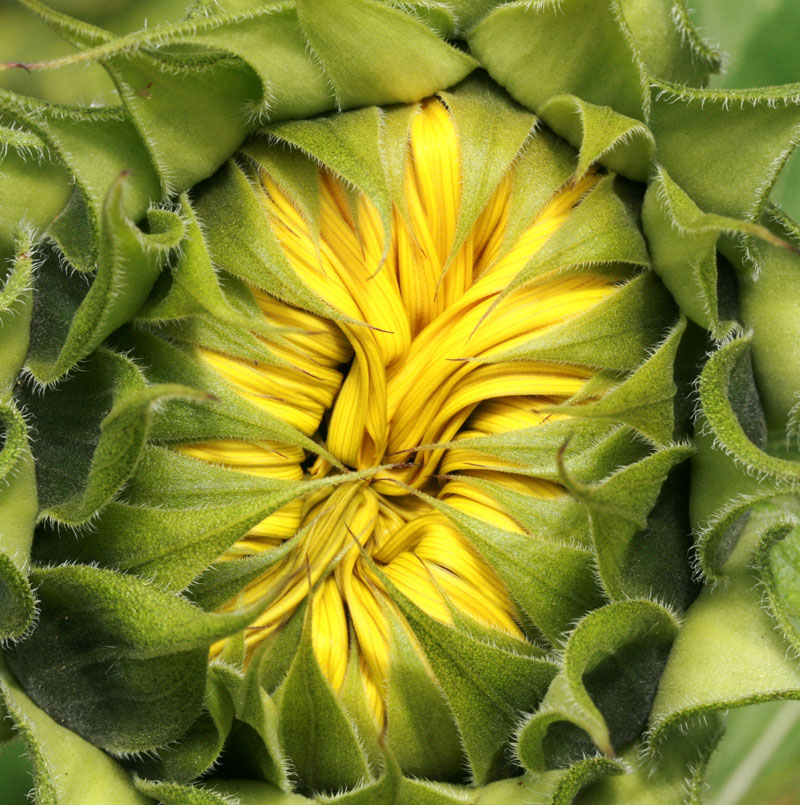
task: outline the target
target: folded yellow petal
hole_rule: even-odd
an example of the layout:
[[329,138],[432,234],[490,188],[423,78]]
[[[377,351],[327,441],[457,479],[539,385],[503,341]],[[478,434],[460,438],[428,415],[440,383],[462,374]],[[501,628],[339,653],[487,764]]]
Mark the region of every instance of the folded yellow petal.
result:
[[262,601],[267,607],[246,632],[248,650],[275,633],[310,594],[312,598],[313,646],[319,665],[335,692],[343,688],[349,662],[357,662],[367,704],[378,725],[383,724],[390,659],[390,612],[403,622],[394,598],[399,594],[432,618],[448,625],[463,617],[517,640],[526,640],[519,614],[502,580],[445,514],[429,503],[434,496],[454,511],[511,532],[524,533],[523,527],[490,491],[496,485],[518,495],[547,500],[566,494],[557,483],[517,473],[514,467],[459,441],[540,426],[564,418],[547,410],[580,392],[594,371],[566,363],[501,360],[505,352],[535,339],[608,298],[618,288],[613,279],[597,273],[547,274],[504,293],[523,268],[562,226],[600,179],[594,172],[556,192],[514,242],[506,243],[513,175],[504,175],[467,236],[457,236],[463,181],[457,132],[446,105],[434,99],[421,103],[412,113],[406,158],[404,209],[393,208],[389,233],[375,205],[324,168],[318,170],[319,210],[318,233],[272,176],[262,174],[264,214],[293,270],[306,286],[341,315],[335,321],[295,309],[254,288],[256,303],[281,335],[268,345],[277,358],[273,363],[253,362],[201,349],[201,356],[246,400],[314,438],[346,468],[375,471],[355,481],[325,458],[309,459],[299,448],[268,442],[217,441],[180,447],[185,454],[253,475],[289,480],[330,478],[331,483],[276,511],[231,547],[224,557],[228,562],[268,550],[299,533],[297,545],[225,608]]

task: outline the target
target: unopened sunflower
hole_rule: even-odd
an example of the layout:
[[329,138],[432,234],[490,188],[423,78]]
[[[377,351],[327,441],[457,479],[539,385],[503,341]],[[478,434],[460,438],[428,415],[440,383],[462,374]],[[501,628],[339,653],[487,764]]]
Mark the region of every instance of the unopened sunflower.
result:
[[0,90],[3,207],[0,246],[10,259],[0,302],[3,447],[0,453],[0,702],[33,756],[38,803],[431,803],[700,803],[705,769],[731,707],[800,695],[796,462],[790,444],[797,431],[799,230],[767,197],[800,126],[797,87],[741,92],[704,89],[719,60],[698,38],[678,0],[398,3],[358,0],[198,3],[183,21],[118,37],[26,0],[23,4],[78,47],[73,57],[23,65],[28,71],[98,61],[114,80],[120,104],[67,108]]

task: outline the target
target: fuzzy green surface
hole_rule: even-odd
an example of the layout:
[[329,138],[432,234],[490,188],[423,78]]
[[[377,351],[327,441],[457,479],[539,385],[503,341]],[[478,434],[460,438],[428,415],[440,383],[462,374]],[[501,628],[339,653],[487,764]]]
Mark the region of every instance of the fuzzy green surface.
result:
[[[666,3],[623,3],[642,61],[633,61],[633,44],[597,3],[540,4],[538,25],[523,4],[510,4],[478,22],[491,4],[478,4],[461,18],[469,46],[494,77],[578,150],[577,175],[595,160],[633,180],[645,180],[654,157],[664,168],[645,200],[644,223],[654,267],[688,318],[675,322],[648,273],[629,281],[622,301],[519,350],[519,358],[567,356],[608,371],[601,401],[581,408],[580,428],[563,460],[553,461],[561,433],[541,433],[540,455],[525,459],[544,476],[561,480],[581,503],[588,543],[563,550],[538,588],[525,573],[549,561],[507,535],[461,518],[460,527],[500,571],[522,610],[535,621],[550,582],[587,590],[596,566],[603,597],[554,608],[535,627],[553,642],[583,613],[559,660],[518,657],[464,629],[454,634],[401,604],[445,689],[473,775],[480,782],[492,780],[503,765],[503,739],[516,728],[513,748],[532,777],[492,783],[479,793],[407,780],[390,755],[378,769],[319,675],[305,627],[286,648],[286,665],[245,675],[216,670],[184,696],[180,684],[199,677],[204,644],[238,628],[205,612],[243,581],[215,571],[190,602],[176,596],[233,536],[298,492],[207,475],[221,493],[218,508],[192,503],[189,465],[151,443],[244,427],[303,442],[276,422],[255,418],[186,359],[175,343],[226,344],[245,356],[257,348],[240,327],[252,312],[240,288],[254,259],[271,261],[270,291],[308,306],[317,304],[283,269],[275,243],[256,233],[244,174],[231,165],[179,206],[151,212],[146,237],[134,225],[151,199],[209,177],[253,125],[241,112],[271,80],[287,91],[270,96],[277,118],[417,98],[463,79],[476,63],[395,8],[340,0],[338,24],[314,18],[310,3],[297,3],[304,33],[328,75],[289,37],[283,10],[265,21],[294,65],[284,88],[279,61],[254,60],[249,71],[231,72],[214,120],[194,125],[190,110],[221,75],[214,66],[185,94],[176,79],[171,101],[149,96],[154,65],[126,57],[93,28],[63,28],[67,37],[101,49],[132,117],[106,119],[94,112],[69,121],[3,97],[5,113],[31,128],[30,143],[7,129],[10,146],[38,150],[45,139],[76,179],[71,205],[52,235],[80,272],[101,260],[89,294],[52,259],[37,270],[51,281],[36,296],[28,368],[42,384],[57,381],[87,355],[92,372],[72,374],[45,398],[9,398],[14,377],[28,350],[27,246],[21,241],[6,287],[4,373],[5,468],[16,492],[1,501],[10,522],[29,524],[32,495],[52,521],[79,526],[100,511],[98,538],[67,554],[54,538],[40,541],[40,562],[84,560],[117,568],[38,569],[33,576],[43,613],[33,637],[8,655],[45,712],[31,702],[4,669],[2,699],[33,747],[40,801],[73,804],[68,768],[77,759],[120,790],[115,801],[220,802],[227,793],[246,803],[304,801],[288,792],[281,752],[289,752],[308,792],[352,786],[370,772],[373,779],[340,802],[571,802],[620,803],[698,801],[701,770],[714,739],[714,721],[684,746],[672,730],[720,708],[800,695],[800,674],[786,647],[796,648],[798,566],[792,492],[800,466],[780,445],[797,389],[796,331],[784,294],[797,266],[775,240],[750,240],[755,269],[744,262],[730,235],[762,226],[796,243],[797,229],[766,205],[764,176],[774,174],[797,129],[796,89],[721,101],[673,82],[700,83],[704,58],[686,59],[686,38],[657,39],[653,31],[670,32]],[[721,804],[765,801],[791,786],[778,761],[797,730],[792,703],[770,705],[756,723],[737,718],[753,745],[728,737],[708,775]],[[339,118],[332,133],[305,123],[271,123],[269,133],[330,164],[373,198],[385,221],[397,180],[380,166],[399,164],[377,148],[377,115],[367,110]],[[695,595],[675,526],[689,530],[674,504],[687,490],[673,470],[691,451],[673,439],[687,423],[669,402],[684,379],[671,372],[702,327],[729,339],[706,366],[699,386],[703,431],[696,437],[691,511],[701,571],[712,581],[683,619],[674,617]],[[579,243],[610,233],[601,260],[642,267],[649,257],[625,225],[625,207],[606,181],[586,202],[593,215],[570,222]],[[775,53],[781,40],[777,4],[752,4],[760,25],[706,0],[700,20],[717,19],[722,46]],[[268,746],[256,781],[218,782],[200,790],[184,787],[212,761],[235,720],[237,747]],[[31,622],[32,596],[24,577],[27,530],[19,527],[3,545],[9,558],[2,577],[16,616],[2,625],[16,639]],[[114,727],[127,704],[95,693],[112,666],[132,681],[127,693],[147,700],[157,685],[175,694],[169,718],[146,704],[119,737]],[[526,111],[503,128],[508,150],[465,185],[467,217],[481,209],[484,188],[518,152],[531,118]],[[176,713],[187,730],[189,750],[136,767],[145,779],[133,779],[92,743],[121,752],[149,750],[171,739]],[[85,652],[80,628],[55,630],[53,613],[79,612],[85,591],[95,596],[96,655]],[[231,4],[230,28],[192,27],[191,33],[210,47],[239,48],[253,22]],[[373,65],[351,46],[355,20],[381,41],[381,75],[404,74],[384,85],[369,78]],[[17,199],[45,225],[68,198],[67,174],[46,192]],[[480,109],[491,102],[477,83],[452,96],[452,111],[481,136]],[[579,68],[559,69],[559,44],[586,15],[597,15],[580,33],[587,59]],[[524,276],[592,259],[555,239]],[[648,450],[627,449],[626,468],[612,466],[610,423],[624,424]],[[342,751],[320,765],[297,722],[323,718],[323,742]],[[184,245],[170,293],[143,304],[177,241]],[[171,344],[140,331],[118,334],[112,350],[98,345],[139,310],[140,322],[170,329]],[[728,87],[765,83],[756,58],[745,55],[729,72]],[[732,270],[739,271],[739,317],[753,338],[736,333],[724,283]],[[34,486],[22,409],[37,422],[40,478]],[[520,515],[568,528],[576,512],[523,512],[512,496],[502,502]],[[420,2],[416,13],[439,30],[454,33],[453,14]],[[139,163],[139,178],[126,190],[119,179],[118,143]],[[130,613],[139,606],[166,614],[161,631],[143,632]],[[11,163],[23,189],[39,188],[36,163]],[[648,736],[656,766],[630,743],[644,728],[653,694]],[[181,665],[172,668],[169,617],[181,624]],[[94,65],[80,92],[108,92],[108,78]],[[221,292],[212,265],[220,256],[238,269]],[[156,562],[153,524],[170,536],[171,557]],[[791,181],[794,159],[777,189],[789,210],[798,202]],[[65,92],[58,72],[33,74],[43,92]],[[146,378],[119,350],[141,350],[153,359]],[[500,456],[531,447],[497,439],[483,446]],[[754,515],[734,551],[734,520],[753,507]],[[608,750],[628,745],[620,758],[578,758],[582,751]],[[167,110],[189,122],[178,135],[162,125]],[[642,316],[636,338],[625,335],[623,324],[632,309]],[[499,684],[493,700],[480,689],[484,667]],[[288,671],[287,683],[273,698],[265,679]],[[302,712],[308,681],[316,682],[316,705]],[[82,414],[64,424],[50,400]],[[517,77],[535,65],[543,79],[534,85]],[[516,666],[532,681],[530,691],[514,685]],[[47,660],[48,645],[69,661],[62,667]],[[224,404],[211,407],[197,388],[211,390]],[[202,541],[188,538],[203,510]],[[782,64],[774,80],[800,79]],[[418,670],[407,661],[397,673],[408,679]],[[599,437],[608,441],[607,452],[588,449]],[[404,31],[398,48],[385,26]],[[52,721],[54,714],[93,742]],[[70,439],[84,446],[73,455],[64,448]],[[197,145],[191,159],[183,149],[187,138]],[[423,763],[412,750],[401,763]],[[226,139],[206,136],[224,127]],[[11,77],[24,92],[26,77]]]

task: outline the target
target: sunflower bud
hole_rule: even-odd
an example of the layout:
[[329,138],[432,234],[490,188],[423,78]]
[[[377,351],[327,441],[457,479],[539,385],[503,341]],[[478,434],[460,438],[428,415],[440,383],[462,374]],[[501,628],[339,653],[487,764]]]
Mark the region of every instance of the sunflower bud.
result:
[[[27,5],[111,74],[123,100],[122,112],[58,112],[49,105],[2,94],[13,183],[32,188],[51,159],[49,194],[1,233],[16,255],[4,287],[1,418],[3,425],[0,556],[1,701],[35,757],[40,802],[82,803],[88,774],[102,802],[424,802],[699,802],[703,771],[721,732],[721,710],[766,699],[800,697],[793,604],[797,462],[771,445],[794,428],[794,364],[778,358],[797,326],[775,289],[792,288],[797,227],[766,201],[777,158],[787,155],[797,122],[796,98],[781,89],[740,98],[702,88],[717,60],[692,32],[681,4],[591,2],[423,5],[407,10],[369,0],[344,0],[208,13],[118,40],[25,0]],[[16,158],[27,148],[40,154],[35,166]]]

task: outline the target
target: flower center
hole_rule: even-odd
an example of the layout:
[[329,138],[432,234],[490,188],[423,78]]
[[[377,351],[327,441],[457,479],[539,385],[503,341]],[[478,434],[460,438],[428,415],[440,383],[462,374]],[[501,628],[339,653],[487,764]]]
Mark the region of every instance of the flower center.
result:
[[447,108],[436,100],[423,104],[413,120],[406,164],[404,205],[395,206],[388,246],[379,214],[364,194],[355,197],[331,174],[321,170],[318,234],[272,176],[262,175],[264,213],[290,263],[305,285],[340,315],[329,320],[295,309],[254,288],[253,295],[270,323],[286,328],[281,342],[270,345],[280,363],[262,364],[201,350],[202,357],[229,380],[246,399],[317,439],[344,468],[372,471],[353,480],[321,456],[304,472],[306,457],[300,448],[266,442],[251,444],[225,440],[181,447],[185,453],[248,473],[290,480],[336,476],[338,482],[325,485],[271,515],[235,544],[223,558],[232,560],[293,542],[291,549],[242,594],[246,604],[269,598],[273,602],[247,632],[247,647],[272,639],[312,591],[313,645],[320,665],[335,691],[343,686],[350,663],[356,663],[367,700],[378,723],[384,719],[383,691],[390,660],[392,623],[403,621],[391,597],[395,589],[431,616],[449,624],[461,616],[524,641],[518,613],[503,583],[446,515],[449,508],[509,531],[523,531],[490,490],[503,489],[540,498],[564,494],[559,485],[524,474],[522,468],[480,450],[482,440],[533,427],[559,416],[548,410],[579,392],[593,372],[577,366],[505,358],[506,354],[599,302],[614,290],[613,279],[587,273],[552,276],[515,288],[511,285],[527,262],[560,227],[597,180],[593,175],[559,192],[516,239],[509,243],[508,211],[513,177],[505,177],[468,233],[459,236],[461,182],[458,140]]

